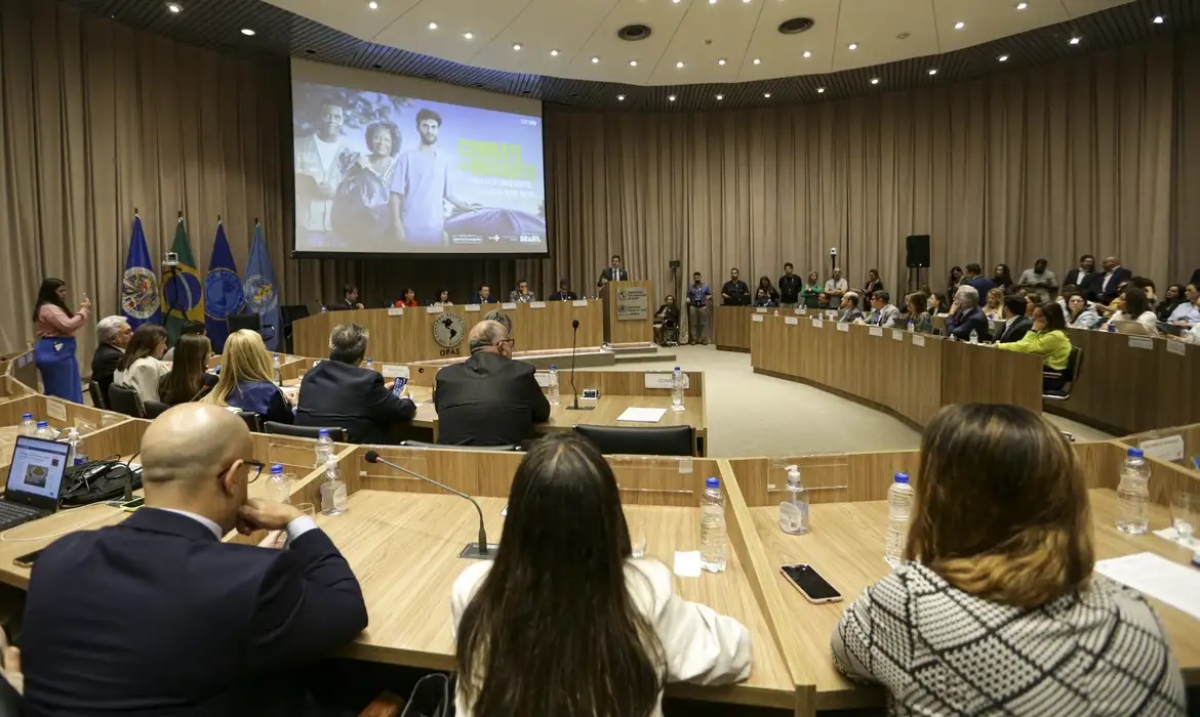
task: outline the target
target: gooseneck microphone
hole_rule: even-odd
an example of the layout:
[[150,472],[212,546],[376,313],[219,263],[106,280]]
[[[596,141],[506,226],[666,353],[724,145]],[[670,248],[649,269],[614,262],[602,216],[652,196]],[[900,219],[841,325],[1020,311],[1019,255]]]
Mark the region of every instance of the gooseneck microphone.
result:
[[490,549],[487,538],[484,520],[481,508],[477,501],[467,494],[427,477],[384,459],[375,450],[368,450],[364,457],[367,462],[373,464],[383,464],[470,501],[476,509],[479,517],[479,524],[478,543],[469,543],[459,555],[460,558],[492,560],[495,556],[494,551]]
[[575,380],[576,356],[577,334],[580,323],[577,318],[572,321],[573,336],[572,340],[571,369],[570,381],[573,393],[573,405],[566,409],[575,411],[586,410],[594,410],[595,406],[585,406],[581,407],[579,404],[579,393],[576,387]]

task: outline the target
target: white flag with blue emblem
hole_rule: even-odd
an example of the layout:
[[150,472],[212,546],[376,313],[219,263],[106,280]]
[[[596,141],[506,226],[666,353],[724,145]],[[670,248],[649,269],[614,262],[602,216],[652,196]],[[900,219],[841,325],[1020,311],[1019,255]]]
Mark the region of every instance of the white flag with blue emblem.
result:
[[248,311],[261,315],[262,330],[268,350],[275,351],[279,349],[281,329],[279,325],[279,295],[271,261],[266,248],[261,223],[256,222],[254,236],[243,283],[243,292]]

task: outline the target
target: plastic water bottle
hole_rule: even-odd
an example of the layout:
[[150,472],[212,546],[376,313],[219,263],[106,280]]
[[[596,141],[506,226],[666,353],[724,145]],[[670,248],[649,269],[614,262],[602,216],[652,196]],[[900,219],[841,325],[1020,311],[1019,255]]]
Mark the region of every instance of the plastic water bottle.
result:
[[979,341],[978,331],[973,329],[969,335],[969,343],[973,345],[978,345]]
[[275,383],[279,386],[283,386],[283,382],[281,368],[281,361],[278,353],[273,353],[273,366]]
[[24,413],[18,429],[18,434],[22,436],[34,436],[37,429],[37,426],[32,413]]
[[908,321],[908,331],[912,334],[915,330],[915,322],[911,317]]
[[1137,448],[1129,448],[1120,470],[1120,479],[1117,491],[1118,497],[1118,517],[1116,527],[1121,532],[1138,535],[1146,533],[1148,528],[1148,508],[1149,498],[1148,483],[1150,475],[1150,469],[1144,461],[1143,451]]
[[552,364],[550,367],[548,381],[548,388],[547,392],[550,405],[559,405],[560,401],[559,380],[558,371],[556,365]]
[[329,433],[328,429],[320,429],[315,449],[316,456],[315,467],[325,466],[327,462],[334,454],[334,445]]
[[373,371],[374,369],[373,363],[373,359],[369,357],[368,356],[365,363],[367,370],[369,370]]
[[34,437],[47,440],[56,440],[58,433],[57,431],[49,427],[48,421],[38,421],[36,425],[36,429],[34,433]]
[[71,465],[82,465],[88,462],[88,457],[84,443],[77,429],[73,427],[69,429],[66,439],[63,441],[69,445],[68,462]]
[[282,464],[273,464],[270,469],[270,475],[267,484],[267,495],[268,499],[279,503],[290,503],[290,486]]
[[787,499],[780,504],[780,527],[783,532],[795,535],[807,534],[810,530],[809,509],[806,492],[801,483],[801,472],[797,465],[789,465],[786,469],[788,473],[786,490],[788,491]]
[[1110,319],[1108,323],[1107,330],[1110,333],[1115,333],[1116,331],[1115,320]]
[[672,410],[677,411],[684,411],[684,383],[685,379],[679,365],[674,368],[672,379]]
[[701,500],[701,560],[702,568],[711,572],[720,572],[726,570],[727,535],[724,499],[720,489],[720,480],[715,477],[709,477],[706,481],[706,488]]
[[888,490],[888,526],[885,547],[885,558],[892,567],[896,567],[902,562],[908,531],[914,492],[909,482],[909,476],[905,473],[896,473],[893,484]]
[[322,513],[326,515],[336,515],[346,512],[348,501],[346,484],[340,478],[340,472],[336,459],[330,456],[325,465],[325,480],[322,484],[320,489],[322,508]]

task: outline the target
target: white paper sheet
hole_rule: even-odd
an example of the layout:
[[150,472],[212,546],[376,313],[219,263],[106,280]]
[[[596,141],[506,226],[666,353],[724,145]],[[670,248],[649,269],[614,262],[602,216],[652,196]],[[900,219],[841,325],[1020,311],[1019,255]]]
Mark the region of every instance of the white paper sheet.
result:
[[1179,341],[1171,341],[1169,340],[1166,345],[1168,353],[1181,356],[1185,356],[1187,351],[1187,344]]
[[47,415],[52,419],[63,421],[67,421],[67,414],[66,405],[60,400],[51,398],[47,398],[45,402]]
[[785,317],[784,320],[786,325],[798,325],[798,318],[794,316],[790,317]]
[[404,308],[400,307],[388,307],[387,312],[388,316],[404,316]]
[[674,574],[681,577],[700,577],[701,573],[701,559],[699,551],[676,551],[674,561]]
[[573,307],[581,308],[588,306],[588,302],[585,298],[581,300],[576,300],[572,302]]
[[467,304],[464,308],[464,312],[481,312],[481,305],[477,304]]
[[883,329],[880,327],[869,327],[869,335],[873,337],[883,337]]
[[1167,559],[1153,553],[1144,552],[1117,558],[1098,561],[1095,566],[1096,572],[1136,590],[1147,596],[1157,599],[1200,620],[1200,570]]
[[1128,347],[1144,350],[1153,350],[1154,347],[1153,340],[1149,338],[1132,336],[1128,340]]
[[546,302],[542,301],[534,301],[529,303],[529,307],[532,309],[542,309],[546,308]]
[[892,330],[892,339],[896,341],[903,341],[904,335],[904,331],[900,330]]
[[628,407],[616,420],[621,422],[658,423],[665,414],[667,409],[654,408]]
[[752,322],[763,323],[764,319],[763,315],[759,314],[753,314],[752,317]]
[[912,334],[912,343],[914,346],[923,347],[925,346],[925,340],[923,335],[917,334]]
[[837,330],[840,332],[849,332],[850,328],[850,324],[845,322],[839,322],[837,325]]

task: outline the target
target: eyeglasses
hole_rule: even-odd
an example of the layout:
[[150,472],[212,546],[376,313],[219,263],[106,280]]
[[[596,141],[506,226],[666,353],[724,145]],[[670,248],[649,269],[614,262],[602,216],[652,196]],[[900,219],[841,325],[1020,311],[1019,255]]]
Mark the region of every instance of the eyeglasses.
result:
[[252,474],[248,475],[247,484],[255,482],[260,477],[262,472],[265,467],[265,464],[259,461],[251,459],[243,459],[243,463],[253,469]]

